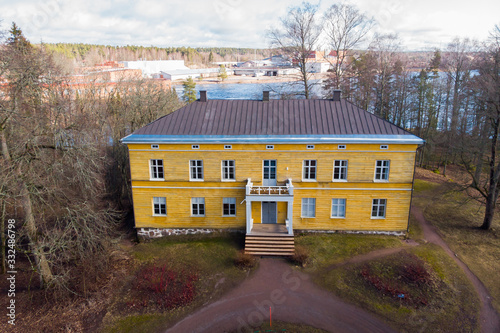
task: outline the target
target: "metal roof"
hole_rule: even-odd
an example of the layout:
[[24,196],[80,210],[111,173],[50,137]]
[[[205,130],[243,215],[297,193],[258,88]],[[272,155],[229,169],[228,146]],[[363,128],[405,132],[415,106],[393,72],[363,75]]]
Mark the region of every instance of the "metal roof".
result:
[[125,143],[154,142],[248,142],[259,142],[263,140],[279,142],[315,141],[320,142],[391,142],[420,144],[424,141],[403,129],[364,110],[345,100],[338,101],[317,99],[310,100],[272,100],[268,101],[250,100],[209,100],[205,102],[196,101],[141,128],[122,140]]

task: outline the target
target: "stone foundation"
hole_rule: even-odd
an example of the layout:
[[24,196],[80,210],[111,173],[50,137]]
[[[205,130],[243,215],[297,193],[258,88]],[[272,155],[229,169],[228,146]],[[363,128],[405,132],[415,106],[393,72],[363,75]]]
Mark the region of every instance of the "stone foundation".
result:
[[244,232],[244,229],[221,229],[199,228],[186,228],[188,229],[180,228],[136,228],[137,236],[141,239],[151,239],[164,237],[171,236],[183,235],[206,234],[227,232]]
[[335,233],[344,234],[363,234],[384,235],[399,236],[403,236],[407,233],[404,231],[366,231],[360,230],[362,231],[344,230],[314,230],[294,229],[294,234],[296,235],[302,233],[326,233],[331,234]]
[[[171,236],[184,235],[205,234],[235,232],[244,233],[245,229],[221,229],[199,228],[136,228],[137,235],[141,240],[158,238]],[[407,233],[403,231],[357,231],[335,230],[313,230],[295,229],[293,234],[297,235],[301,233],[329,233],[352,234],[368,234],[385,235],[402,236]]]

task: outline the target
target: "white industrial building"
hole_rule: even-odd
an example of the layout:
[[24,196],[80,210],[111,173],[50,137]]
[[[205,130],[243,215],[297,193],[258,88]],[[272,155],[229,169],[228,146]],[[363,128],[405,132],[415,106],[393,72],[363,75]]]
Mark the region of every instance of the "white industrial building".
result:
[[163,71],[184,70],[189,70],[189,68],[184,64],[184,60],[158,60],[156,61],[123,61],[125,68],[134,69],[141,69],[144,77],[153,77],[154,74],[157,74]]

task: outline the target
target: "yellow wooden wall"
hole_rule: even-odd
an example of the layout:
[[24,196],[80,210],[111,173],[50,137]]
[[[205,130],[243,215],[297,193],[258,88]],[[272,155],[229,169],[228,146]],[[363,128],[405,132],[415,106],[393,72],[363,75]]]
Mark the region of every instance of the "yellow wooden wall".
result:
[[[293,208],[294,212],[294,218],[293,225],[294,229],[310,229],[323,230],[327,229],[342,230],[390,230],[397,231],[406,230],[410,205],[411,192],[402,190],[398,191],[386,191],[334,190],[300,190],[295,192]],[[302,198],[316,198],[316,218],[301,218],[301,206]],[[371,219],[372,199],[387,199],[386,211],[386,215],[384,219]],[[346,214],[345,218],[331,218],[331,203],[333,198],[346,199]]]
[[391,168],[389,182],[412,183],[416,145],[389,145],[390,150],[381,150],[379,145],[348,145],[346,150],[336,150],[337,145],[316,145],[314,150],[305,149],[306,145],[275,145],[275,150],[265,150],[265,145],[259,145],[233,146],[232,150],[224,150],[222,145],[200,145],[200,150],[193,150],[183,145],[160,145],[160,149],[156,150],[150,149],[150,145],[129,145],[130,151],[131,176],[133,180],[150,180],[149,159],[163,159],[165,168],[165,181],[184,181],[189,180],[189,160],[203,160],[204,166],[204,181],[209,182],[221,182],[221,160],[235,160],[236,168],[236,181],[245,181],[250,177],[256,184],[262,181],[262,164],[264,159],[277,159],[277,182],[283,182],[289,178],[296,182],[302,180],[302,170],[303,160],[310,159],[317,160],[317,182],[331,182],[333,177],[333,160],[348,160],[348,182],[373,182],[374,177],[376,160],[391,160]]
[[[217,228],[245,227],[245,203],[240,204],[245,197],[246,178],[251,178],[255,186],[262,183],[262,159],[277,159],[277,182],[283,184],[287,178],[291,178],[295,188],[293,222],[295,229],[374,230],[405,230],[407,225],[413,173],[416,145],[389,145],[389,150],[380,150],[380,145],[363,145],[347,144],[346,150],[338,150],[336,145],[315,145],[315,150],[307,150],[305,145],[274,145],[275,150],[266,150],[264,145],[232,145],[233,149],[225,151],[222,144],[200,145],[200,150],[192,150],[190,145],[160,145],[159,149],[153,150],[150,145],[141,145],[131,144],[129,147],[136,227]],[[374,182],[375,160],[391,160],[391,165],[389,182]],[[149,181],[149,159],[164,159],[165,181]],[[348,182],[333,182],[333,162],[337,159],[348,159]],[[345,219],[330,219],[331,198],[347,198],[347,211]],[[303,159],[316,159],[318,166],[317,181],[302,181],[302,163]],[[370,219],[372,198],[388,199],[386,219]],[[189,181],[189,162],[192,158],[204,160],[204,181]],[[301,218],[301,199],[304,197],[316,198],[316,218],[310,219]],[[235,160],[236,168],[236,181],[221,181],[221,160]],[[190,201],[191,197],[205,197],[206,217],[191,217]],[[154,196],[167,197],[167,217],[157,217],[152,215],[152,200]],[[222,217],[222,197],[236,197],[237,217]],[[252,207],[253,223],[261,223],[261,206],[259,202],[253,202]],[[286,218],[286,203],[278,203],[278,222],[283,222]]]

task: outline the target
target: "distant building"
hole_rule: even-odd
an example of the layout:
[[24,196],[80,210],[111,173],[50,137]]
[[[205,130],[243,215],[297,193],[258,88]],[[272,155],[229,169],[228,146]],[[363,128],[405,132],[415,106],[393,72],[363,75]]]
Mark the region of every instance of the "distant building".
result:
[[320,62],[319,61],[317,62],[307,62],[306,65],[306,71],[310,73],[326,73],[331,66],[332,65],[328,62],[324,61]]
[[[160,78],[168,79],[172,81],[181,80],[185,80],[189,78],[189,77],[193,78],[206,77],[216,77],[219,72],[219,68],[194,69],[188,69],[172,70],[166,71],[162,71],[158,74]],[[226,69],[226,73],[229,75],[232,75],[232,71]]]
[[275,55],[268,58],[264,59],[266,61],[270,61],[272,66],[281,67],[283,67],[292,66],[292,62],[286,57],[282,55]]
[[163,71],[166,72],[174,70],[189,70],[189,68],[184,64],[184,60],[159,60],[157,61],[126,61],[120,62],[125,68],[134,69],[141,69],[143,77],[150,77]]

